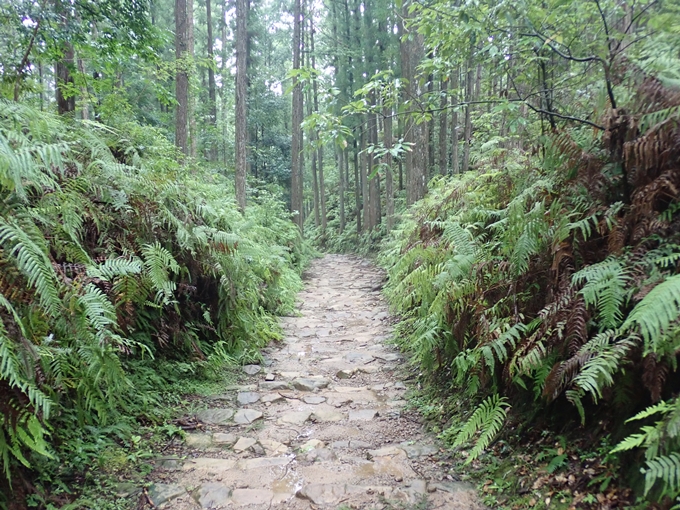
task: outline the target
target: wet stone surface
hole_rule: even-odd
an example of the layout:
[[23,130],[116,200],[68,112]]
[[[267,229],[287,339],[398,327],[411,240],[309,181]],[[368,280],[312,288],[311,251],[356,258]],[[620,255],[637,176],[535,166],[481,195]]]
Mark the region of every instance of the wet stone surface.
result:
[[427,498],[428,508],[459,510],[483,510],[472,487],[456,480],[455,473],[448,473],[448,456],[422,428],[414,412],[406,409],[403,356],[384,343],[391,335],[390,318],[379,291],[384,275],[369,262],[352,256],[330,255],[313,262],[305,274],[306,288],[299,296],[297,316],[281,318],[286,340],[264,350],[266,363],[243,366],[242,384],[225,387],[207,400],[210,408],[195,413],[200,426],[187,434],[179,456],[168,465],[158,461],[149,493],[158,509],[188,510],[245,508],[302,510],[348,508],[362,509],[413,508]]

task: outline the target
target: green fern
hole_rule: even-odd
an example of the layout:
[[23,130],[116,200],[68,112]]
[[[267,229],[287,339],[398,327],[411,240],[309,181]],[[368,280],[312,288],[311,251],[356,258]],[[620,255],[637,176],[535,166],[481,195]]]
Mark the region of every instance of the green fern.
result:
[[479,435],[473,447],[468,453],[466,464],[471,462],[478,457],[489,445],[501,429],[505,421],[510,406],[507,402],[507,398],[494,394],[483,401],[476,409],[459,431],[452,443],[453,447],[461,446],[469,442],[473,437],[479,433]]
[[633,309],[622,326],[622,329],[638,329],[644,340],[646,352],[656,352],[660,350],[660,346],[664,333],[668,331],[670,325],[676,321],[680,315],[680,275],[673,275],[652,289]]

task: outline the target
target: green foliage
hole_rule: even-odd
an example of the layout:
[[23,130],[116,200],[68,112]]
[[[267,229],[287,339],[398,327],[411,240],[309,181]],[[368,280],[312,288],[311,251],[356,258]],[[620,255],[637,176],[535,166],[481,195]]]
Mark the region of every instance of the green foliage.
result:
[[129,439],[132,428],[113,429],[139,416],[158,421],[159,391],[187,374],[194,376],[217,370],[225,363],[251,359],[258,348],[281,335],[273,315],[291,311],[301,282],[299,275],[308,255],[297,230],[284,210],[277,189],[259,189],[244,218],[229,195],[230,182],[223,176],[197,168],[179,168],[176,150],[154,130],[130,123],[111,128],[100,124],[67,122],[23,106],[0,102],[0,465],[7,479],[19,464],[39,470],[57,465],[77,472],[102,453],[98,446],[77,461],[65,440],[75,426],[90,430],[96,437],[116,434]]
[[[475,410],[467,421],[460,429],[457,433],[451,444],[454,447],[461,446],[470,441],[475,435],[480,434],[473,447],[468,453],[466,464],[477,458],[489,445],[501,429],[504,423],[510,405],[507,403],[507,399],[497,394],[494,394],[483,401]],[[442,436],[446,438],[451,436],[450,431],[445,431]]]

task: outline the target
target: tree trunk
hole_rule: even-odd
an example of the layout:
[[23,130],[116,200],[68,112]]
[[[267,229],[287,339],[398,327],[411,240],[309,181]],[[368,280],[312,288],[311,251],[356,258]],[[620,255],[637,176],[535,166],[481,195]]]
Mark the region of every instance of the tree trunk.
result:
[[187,0],[175,0],[175,21],[176,25],[175,36],[175,55],[178,62],[177,72],[175,81],[176,91],[176,99],[177,105],[175,119],[175,144],[181,150],[184,155],[188,155],[188,136],[187,125],[188,103],[188,75],[187,68],[188,64],[187,51]]
[[353,141],[353,163],[354,171],[355,193],[355,200],[356,222],[357,234],[360,235],[362,231],[362,227],[361,216],[362,212],[361,207],[361,186],[359,164],[359,151],[356,138],[356,129],[355,131],[355,137]]
[[460,85],[460,68],[457,67],[453,76],[452,89],[453,87],[453,101],[455,105],[452,115],[452,124],[451,128],[452,132],[452,148],[451,152],[452,174],[456,175],[460,172],[459,157],[459,150],[458,107],[460,95],[458,90]]
[[187,114],[189,125],[189,154],[191,158],[195,158],[197,153],[197,144],[198,138],[195,114],[195,109],[196,100],[195,95],[191,89],[191,78],[195,69],[194,62],[194,30],[193,7],[193,0],[186,0],[187,18],[187,51],[189,58],[190,67],[192,74],[188,74],[188,84],[187,93],[188,105]]
[[360,144],[360,153],[361,159],[360,170],[361,190],[362,204],[363,220],[364,226],[363,231],[368,231],[372,228],[370,215],[369,204],[368,174],[367,169],[370,165],[370,158],[366,150],[366,148],[369,142],[369,129],[361,129]]
[[448,171],[448,128],[447,124],[448,118],[448,110],[447,112],[448,98],[447,92],[448,82],[446,79],[442,79],[440,83],[440,92],[441,90],[440,105],[441,111],[439,117],[440,124],[439,127],[439,173],[442,175],[447,175]]
[[[208,68],[208,84],[209,108],[209,116],[208,123],[212,126],[216,126],[217,116],[216,91],[215,73],[212,64],[214,61],[214,51],[213,47],[214,41],[213,36],[212,23],[211,0],[206,0],[207,32],[207,53],[211,64]],[[208,155],[209,161],[216,161],[217,157],[217,146],[215,142],[212,138],[215,134],[211,133]],[[221,44],[225,44],[223,40]]]
[[246,169],[247,162],[246,158],[247,122],[246,112],[247,88],[247,0],[236,0],[236,86],[235,137],[235,183],[237,204],[241,212],[245,211],[246,203]]
[[345,201],[344,192],[345,190],[343,174],[345,161],[347,158],[347,153],[345,149],[338,149],[338,172],[339,180],[338,178],[339,210],[339,233],[344,232],[345,222],[345,206],[344,199]]
[[[320,207],[320,216],[322,229],[325,233],[327,222],[325,188],[323,162],[323,145],[319,143],[315,154],[318,167],[318,173],[317,202]],[[315,47],[314,38],[315,30],[313,23],[313,17],[310,16],[310,36],[309,34],[310,45],[311,68],[316,70]],[[318,97],[318,87],[317,80],[314,79],[312,89],[314,111],[318,112],[319,108]],[[319,138],[318,133],[315,133],[315,138],[318,142]]]
[[467,65],[465,102],[466,100],[464,135],[464,149],[462,167],[462,173],[469,170],[470,143],[471,141],[471,110],[472,106],[469,104],[472,99],[474,91],[474,72],[470,58]]
[[[302,140],[301,135],[301,126],[303,113],[302,94],[302,87],[297,76],[293,80],[292,107],[292,133],[291,150],[292,154],[291,175],[291,212],[299,214],[294,218],[302,232],[303,226],[302,195],[302,177],[300,161]],[[294,0],[294,22],[293,45],[293,69],[300,69],[301,45],[301,25],[302,21],[301,4],[301,0]]]
[[383,107],[383,114],[384,118],[383,125],[384,143],[385,147],[388,151],[385,155],[385,181],[386,203],[386,224],[388,233],[392,229],[394,217],[394,203],[393,174],[392,170],[393,158],[389,151],[392,147],[392,116],[391,108],[387,107]]

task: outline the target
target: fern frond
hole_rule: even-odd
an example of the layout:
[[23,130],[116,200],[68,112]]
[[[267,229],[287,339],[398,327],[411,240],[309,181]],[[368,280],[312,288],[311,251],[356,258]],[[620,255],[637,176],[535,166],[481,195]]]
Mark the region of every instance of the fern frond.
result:
[[453,447],[461,446],[469,441],[479,432],[481,432],[474,446],[469,452],[466,464],[477,458],[489,445],[496,436],[504,424],[510,406],[505,397],[501,397],[496,393],[483,401],[476,409],[458,433],[452,444]]
[[680,315],[680,275],[673,275],[652,289],[634,308],[628,316],[621,329],[634,329],[639,330],[645,342],[645,352],[657,352],[661,350],[660,342],[663,338],[663,334],[668,330],[670,325],[677,320]]

